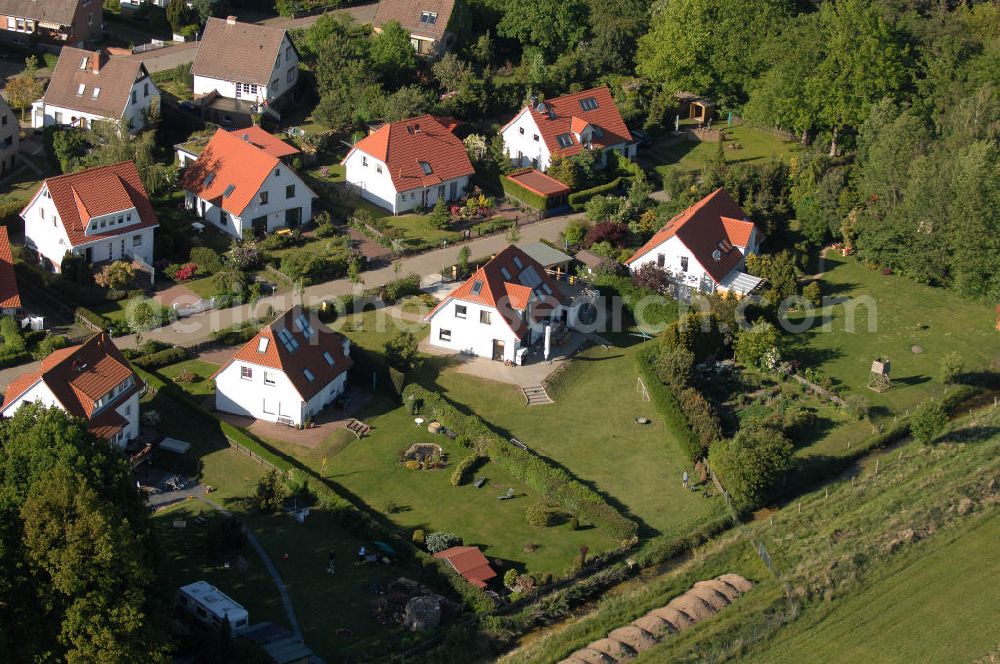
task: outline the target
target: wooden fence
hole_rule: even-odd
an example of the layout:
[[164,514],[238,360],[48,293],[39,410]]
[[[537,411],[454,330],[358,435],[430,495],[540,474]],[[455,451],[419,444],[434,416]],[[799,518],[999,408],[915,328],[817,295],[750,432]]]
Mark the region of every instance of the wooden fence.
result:
[[274,470],[284,477],[285,471],[278,467],[270,461],[262,457],[237,441],[226,435],[225,437],[230,447],[247,456],[252,460],[261,465],[269,469]]

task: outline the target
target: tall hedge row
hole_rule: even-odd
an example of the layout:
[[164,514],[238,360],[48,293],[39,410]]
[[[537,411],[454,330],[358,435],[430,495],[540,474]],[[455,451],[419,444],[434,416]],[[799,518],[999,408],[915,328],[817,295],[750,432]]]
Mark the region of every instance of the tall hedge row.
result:
[[659,345],[650,343],[635,356],[638,371],[657,410],[678,441],[683,451],[693,463],[703,456],[704,451],[681,408],[680,402],[672,391],[660,381],[653,369],[653,363]]
[[568,197],[568,202],[574,211],[578,212],[583,211],[586,203],[596,196],[613,194],[619,192],[631,182],[631,177],[621,176],[605,184],[588,189],[572,193]]
[[460,442],[487,457],[515,479],[522,482],[540,494],[558,503],[564,510],[600,528],[616,539],[627,540],[637,535],[638,524],[620,513],[593,490],[581,483],[563,468],[552,465],[536,455],[513,445],[490,429],[480,418],[463,414],[442,397],[412,383],[403,390],[404,402],[415,401],[418,409],[426,417],[435,419],[456,432]]

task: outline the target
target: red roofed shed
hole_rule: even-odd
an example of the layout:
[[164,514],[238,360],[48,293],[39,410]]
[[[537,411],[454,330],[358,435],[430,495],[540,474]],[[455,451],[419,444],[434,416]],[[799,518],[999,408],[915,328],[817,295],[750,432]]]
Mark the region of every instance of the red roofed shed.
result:
[[447,560],[461,576],[474,585],[480,588],[485,588],[487,581],[496,577],[496,573],[490,566],[488,561],[478,547],[468,546],[456,546],[434,554],[434,557]]

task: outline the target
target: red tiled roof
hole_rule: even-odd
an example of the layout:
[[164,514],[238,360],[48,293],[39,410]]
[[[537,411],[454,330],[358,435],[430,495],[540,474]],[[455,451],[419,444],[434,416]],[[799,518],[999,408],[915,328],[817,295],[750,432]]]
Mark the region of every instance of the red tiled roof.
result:
[[[209,201],[236,216],[240,216],[256,195],[272,171],[281,165],[277,158],[248,141],[244,141],[240,131],[230,132],[219,128],[213,136],[197,160],[186,168],[180,186],[199,198]],[[232,191],[226,196],[229,187],[233,187]]]
[[[569,156],[579,153],[583,147],[573,132],[578,132],[589,124],[599,129],[601,136],[594,135],[592,141],[594,147],[604,147],[632,142],[632,136],[616,106],[608,87],[600,87],[542,101],[546,113],[537,112],[539,105],[530,106],[521,111],[531,114],[550,153],[554,155]],[[564,148],[560,146],[557,137],[568,133],[573,144]],[[597,107],[585,109],[580,103],[591,98],[596,102]],[[502,133],[510,123],[501,129]]]
[[274,157],[279,159],[288,156],[299,154],[300,150],[287,143],[276,136],[266,131],[258,125],[253,125],[247,128],[235,130],[229,133],[237,135],[243,140],[250,143]]
[[519,337],[524,333],[526,326],[520,312],[526,311],[530,301],[535,303],[535,313],[543,315],[565,300],[559,284],[545,271],[544,267],[515,245],[509,245],[452,292],[427,315],[426,320],[430,320],[443,305],[452,299],[479,304],[497,309],[504,320]]
[[510,180],[541,196],[555,196],[571,192],[571,188],[560,181],[535,169],[528,169],[505,176]]
[[491,568],[488,561],[477,546],[456,546],[433,554],[435,558],[446,559],[458,573],[471,583],[480,588],[486,588],[486,582],[497,576],[496,572]]
[[0,309],[21,308],[21,302],[13,264],[7,229],[7,226],[0,226]]
[[[344,353],[344,337],[326,327],[311,313],[296,305],[263,329],[252,339],[235,353],[233,357],[215,372],[216,377],[235,360],[283,371],[303,399],[307,401],[353,365],[353,359]],[[289,350],[281,339],[281,330],[287,330],[296,345],[293,350]],[[297,321],[300,315],[304,315],[312,333],[308,334]],[[313,376],[313,380],[309,380],[305,373],[307,368]],[[334,363],[326,361],[325,353],[329,354]],[[262,346],[262,338],[267,340]]]
[[42,360],[38,370],[21,375],[9,385],[1,408],[6,408],[38,381],[43,381],[66,411],[71,415],[89,420],[88,428],[101,437],[108,437],[124,427],[125,422],[110,406],[93,418],[95,402],[129,377],[133,376],[133,387],[116,397],[115,403],[121,403],[141,387],[141,381],[107,335],[100,332],[81,344],[57,350]]
[[[630,264],[676,235],[685,245],[714,280],[719,282],[740,263],[743,253],[733,245],[741,244],[730,236],[730,229],[738,232],[737,237],[749,236],[749,231],[753,226],[752,222],[742,220],[747,216],[723,188],[719,188],[674,217],[646,243],[627,260],[625,264]],[[714,260],[713,253],[718,250],[721,255],[719,260]],[[725,224],[726,217],[731,221]]]
[[739,247],[746,247],[749,241],[755,227],[753,223],[749,221],[727,217],[722,217],[721,220],[727,235],[731,243]]
[[[158,220],[140,178],[134,162],[127,161],[45,179],[21,214],[22,218],[44,188],[48,187],[49,192],[59,214],[60,221],[66,232],[71,245],[75,246],[134,232],[140,229],[158,226]],[[139,217],[138,223],[110,226],[105,230],[85,235],[85,229],[91,217],[124,210],[135,206]]]
[[[431,115],[386,124],[354,145],[348,156],[355,150],[361,151],[385,163],[397,192],[437,185],[444,181],[473,174],[474,170],[461,141]],[[424,169],[421,162],[428,164],[429,172]]]

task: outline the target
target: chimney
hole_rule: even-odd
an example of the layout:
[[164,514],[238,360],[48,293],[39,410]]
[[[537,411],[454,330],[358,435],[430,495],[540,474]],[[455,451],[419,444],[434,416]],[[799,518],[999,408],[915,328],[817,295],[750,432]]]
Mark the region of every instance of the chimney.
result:
[[227,25],[232,26],[236,24],[237,17],[233,15],[230,15],[226,17],[226,21]]
[[92,54],[91,59],[91,67],[92,73],[98,74],[102,63],[102,55],[103,53],[100,49]]

